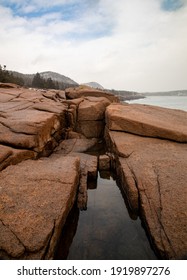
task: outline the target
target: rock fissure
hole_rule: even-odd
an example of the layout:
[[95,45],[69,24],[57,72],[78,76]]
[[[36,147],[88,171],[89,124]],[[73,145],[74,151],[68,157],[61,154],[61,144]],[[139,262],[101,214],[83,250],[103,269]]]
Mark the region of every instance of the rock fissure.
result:
[[24,105],[20,107],[19,103],[17,106],[13,106],[10,111],[11,112],[18,112],[26,110],[32,108],[32,102],[29,101],[29,105],[26,106],[24,103]]
[[0,164],[8,159],[12,154],[11,150],[10,152],[9,152],[5,155],[1,157],[0,158]]
[[21,151],[26,150],[24,151],[28,151],[32,152],[31,151],[35,152],[36,151],[32,148],[34,147],[25,147],[21,145],[23,144],[19,143],[18,144],[16,143],[17,144],[7,142],[4,140],[5,141],[0,141],[0,145],[4,145],[2,146],[7,147],[14,149],[15,151],[18,150],[16,151]]
[[[129,193],[131,193],[132,199],[130,199],[130,207],[131,205],[132,211],[136,212],[140,210],[140,193],[138,185],[138,181],[136,177],[136,175],[133,169],[129,163],[128,164],[128,160],[126,160],[126,163],[130,172],[131,172],[133,181],[134,183],[133,185],[127,182],[127,184],[129,189]],[[125,176],[127,175],[125,174],[124,174]],[[135,190],[134,188],[135,186]],[[130,198],[130,194],[129,197]]]
[[158,171],[154,168],[154,171],[156,175],[157,184],[158,188],[159,200],[160,208],[159,206],[159,211],[157,211],[158,219],[158,220],[160,224],[160,238],[162,242],[162,245],[164,249],[165,252],[168,249],[165,246],[165,244],[163,238],[162,233],[164,233],[165,238],[167,241],[170,247],[173,252],[174,257],[175,256],[175,252],[174,250],[171,242],[164,227],[162,220],[162,211],[163,209],[162,200],[161,187],[159,179],[159,175]]
[[56,220],[54,220],[53,223],[53,227],[51,233],[51,235],[50,235],[48,240],[47,243],[45,251],[42,257],[44,259],[46,259],[49,251],[50,249],[50,244],[55,231],[56,224]]

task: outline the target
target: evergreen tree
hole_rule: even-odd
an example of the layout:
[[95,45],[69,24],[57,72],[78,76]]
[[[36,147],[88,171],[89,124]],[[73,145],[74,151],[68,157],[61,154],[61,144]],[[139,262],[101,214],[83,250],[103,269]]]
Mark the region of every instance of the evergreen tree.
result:
[[39,73],[36,73],[36,74],[33,79],[32,84],[33,87],[40,88],[44,88],[45,86],[45,82],[43,78],[41,77]]
[[24,82],[22,78],[14,76],[12,73],[6,70],[6,65],[3,66],[3,69],[1,65],[0,64],[0,82],[5,83],[14,83],[22,86],[23,84],[24,86]]
[[55,89],[59,89],[59,85],[58,81],[55,81]]
[[6,72],[6,69],[5,65],[3,69],[1,65],[0,66],[0,82],[4,83],[9,82],[9,74],[7,70]]
[[59,89],[59,85],[58,82],[55,81],[50,78],[47,79],[47,80],[41,77],[42,76],[38,73],[37,72],[33,79],[32,83],[32,87],[38,88],[49,89]]
[[55,83],[51,78],[48,78],[46,82],[46,88],[49,89],[55,89],[56,88]]

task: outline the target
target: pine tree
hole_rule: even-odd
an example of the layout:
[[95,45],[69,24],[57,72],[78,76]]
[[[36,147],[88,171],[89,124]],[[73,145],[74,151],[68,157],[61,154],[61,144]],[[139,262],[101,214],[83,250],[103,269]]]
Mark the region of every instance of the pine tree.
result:
[[46,88],[49,89],[55,89],[56,87],[54,81],[50,78],[48,78],[46,82]]
[[0,64],[0,82],[5,83],[13,83],[23,86],[24,84],[24,82],[22,78],[14,76],[12,73],[6,70],[6,65],[3,66],[3,69],[1,65]]
[[41,77],[39,73],[35,73],[37,74],[33,77],[32,86],[38,88],[45,88],[45,80]]

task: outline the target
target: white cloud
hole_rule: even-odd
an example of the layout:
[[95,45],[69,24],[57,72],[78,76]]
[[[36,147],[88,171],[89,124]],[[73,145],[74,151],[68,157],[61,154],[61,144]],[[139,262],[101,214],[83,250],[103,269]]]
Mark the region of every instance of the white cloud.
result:
[[[0,25],[4,27],[0,29],[0,64],[6,64],[8,68],[28,73],[48,70],[57,71],[74,79],[78,82],[96,81],[109,88],[113,88],[142,91],[181,89],[187,89],[187,80],[185,76],[187,72],[187,40],[186,36],[187,32],[187,0],[182,1],[186,5],[175,11],[164,11],[161,7],[161,0],[116,0],[102,0],[98,1],[91,1],[81,11],[80,15],[73,18],[63,19],[61,10],[49,12],[38,17],[18,16],[8,8],[0,7]],[[17,1],[19,5],[23,3],[22,9],[27,13],[32,12],[35,5],[39,8],[48,4],[61,4],[70,1],[44,1],[30,1],[28,6],[22,1]],[[78,0],[72,0],[71,3],[78,3]],[[16,0],[12,0],[15,4]]]

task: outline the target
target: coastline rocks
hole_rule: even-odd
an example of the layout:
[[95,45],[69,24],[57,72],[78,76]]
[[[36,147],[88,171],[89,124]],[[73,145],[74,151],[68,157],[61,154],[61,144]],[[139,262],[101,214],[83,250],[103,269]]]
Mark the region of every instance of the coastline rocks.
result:
[[87,97],[79,104],[78,113],[78,121],[87,121],[103,120],[105,117],[105,113],[106,107],[110,105],[111,103],[107,98],[103,97]]
[[[91,189],[97,179],[98,163],[100,172],[115,167],[118,179],[120,179],[122,188],[126,194],[129,204],[134,212],[139,212],[153,244],[162,258],[171,259],[181,259],[187,257],[186,203],[187,191],[186,187],[187,177],[187,113],[179,110],[173,110],[153,106],[112,103],[118,101],[114,96],[103,91],[82,87],[60,91],[31,90],[11,85],[0,86],[0,250],[0,258],[7,259],[52,259],[63,226],[75,200],[81,210],[86,209],[88,180],[91,179]],[[107,151],[99,145],[103,136],[104,128],[106,145],[110,151],[110,156],[102,155]],[[88,154],[99,147],[102,154],[98,162],[97,156]],[[39,158],[46,155],[48,158]]]
[[0,144],[12,148],[21,150],[28,150],[28,155],[32,153],[31,158],[35,157],[35,152],[39,156],[44,155],[48,155],[52,152],[54,148],[63,137],[66,125],[65,114],[67,106],[62,104],[59,93],[58,94],[58,99],[54,99],[58,92],[31,90],[19,87],[14,87],[14,84],[12,88],[0,88]]
[[96,96],[98,97],[90,96],[87,97],[74,99],[72,100],[67,100],[62,103],[64,103],[68,105],[67,116],[68,123],[68,127],[72,129],[73,131],[83,135],[86,138],[99,138],[103,137],[103,135],[105,124],[105,113],[106,107],[110,105],[112,103],[107,99],[108,98]]
[[82,97],[86,97],[90,96],[95,97],[103,97],[107,98],[110,102],[119,102],[119,98],[110,93],[100,90],[95,89],[87,86],[78,86],[80,87],[73,88],[69,88],[65,90],[65,94],[67,99],[76,99]]
[[105,124],[105,113],[106,107],[110,105],[110,103],[107,98],[101,97],[87,97],[79,104],[77,117],[76,130],[77,132],[82,134],[87,138],[101,138],[103,135]]
[[106,114],[106,121],[107,127],[111,130],[118,131],[122,131],[139,135],[144,136],[154,137],[172,140],[179,142],[183,142],[187,143],[187,112],[179,110],[168,109],[156,106],[131,104],[132,105],[124,104],[112,104],[107,107]]
[[4,259],[49,259],[53,258],[55,248],[67,216],[74,203],[79,182],[79,178],[80,162],[78,157],[66,157],[57,158],[43,158],[36,161],[28,160],[17,165],[8,167],[0,173],[0,257]]
[[[52,141],[52,136],[56,131],[60,129],[60,122],[56,115],[50,113],[32,110],[27,109],[27,110],[12,112],[14,113],[9,113],[8,119],[1,120],[0,126],[1,132],[0,139],[0,143],[3,144],[18,148],[32,149],[37,152],[42,152],[45,148],[46,144]],[[27,116],[28,119],[25,120],[24,116]]]
[[[105,128],[105,139],[110,150],[115,154],[117,175],[120,179],[122,187],[126,195],[132,210],[136,212],[139,211],[142,219],[143,220],[154,246],[162,258],[167,259],[185,259],[187,256],[187,230],[186,225],[187,217],[186,206],[187,190],[186,186],[187,178],[187,144],[179,142],[186,141],[185,134],[185,122],[184,117],[186,113],[178,110],[169,110],[162,108],[153,108],[153,113],[151,113],[152,106],[147,107],[137,105],[131,109],[131,105],[124,106],[118,105],[115,106],[111,105],[107,109],[107,126],[112,129]],[[161,115],[156,116],[155,109],[158,113],[162,111],[162,116],[175,116],[171,117],[173,128],[168,124],[170,129],[169,134],[166,128],[166,119],[161,120]],[[143,112],[139,117],[148,112],[147,118],[138,119],[136,115],[137,110]],[[160,137],[168,137],[169,140],[150,137],[143,137],[142,134],[149,136],[155,134]],[[169,139],[180,140],[178,143]],[[163,128],[159,129],[160,124],[163,123]],[[119,130],[125,130],[131,133],[128,133]],[[139,122],[143,123],[143,129]],[[153,120],[153,131],[151,124]],[[150,121],[148,117],[150,112]],[[175,124],[174,119],[177,120]]]

